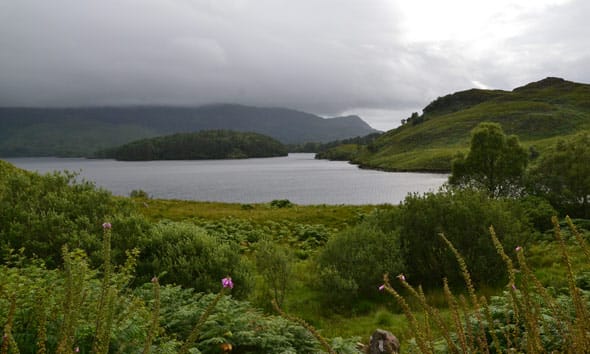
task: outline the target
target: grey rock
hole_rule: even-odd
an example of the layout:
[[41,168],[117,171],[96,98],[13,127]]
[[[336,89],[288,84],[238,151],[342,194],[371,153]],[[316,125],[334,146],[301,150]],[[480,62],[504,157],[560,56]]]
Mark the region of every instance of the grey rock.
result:
[[371,336],[367,354],[398,354],[400,349],[400,343],[398,339],[390,332],[385,330],[380,329],[376,329]]

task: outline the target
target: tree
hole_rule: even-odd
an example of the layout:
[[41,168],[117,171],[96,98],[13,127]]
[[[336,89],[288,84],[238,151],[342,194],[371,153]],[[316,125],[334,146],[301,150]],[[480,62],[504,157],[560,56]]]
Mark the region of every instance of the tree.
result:
[[535,165],[530,169],[529,178],[529,186],[531,193],[548,199],[555,208],[572,216],[588,218],[590,213],[590,134],[586,132],[575,136],[568,140],[559,140],[552,149],[542,154]]
[[463,188],[473,188],[486,190],[490,195],[494,197],[515,195],[522,190],[522,178],[528,162],[528,156],[526,150],[521,146],[517,137],[513,135],[509,136],[505,135],[500,125],[496,123],[485,122],[479,124],[471,133],[470,151],[467,156],[460,155],[452,162],[452,173],[449,179],[449,184]]

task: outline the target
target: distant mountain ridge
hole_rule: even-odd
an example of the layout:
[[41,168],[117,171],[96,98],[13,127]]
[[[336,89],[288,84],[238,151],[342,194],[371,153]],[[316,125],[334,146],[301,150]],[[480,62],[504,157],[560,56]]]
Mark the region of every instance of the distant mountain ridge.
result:
[[0,156],[91,156],[95,151],[125,144],[134,140],[178,133],[193,132],[207,130],[231,130],[245,132],[254,132],[267,135],[283,143],[294,144],[309,142],[325,142],[365,135],[378,132],[357,116],[326,118],[296,110],[281,108],[265,108],[231,104],[217,104],[196,107],[159,106],[98,107],[68,108],[28,108],[0,107]]

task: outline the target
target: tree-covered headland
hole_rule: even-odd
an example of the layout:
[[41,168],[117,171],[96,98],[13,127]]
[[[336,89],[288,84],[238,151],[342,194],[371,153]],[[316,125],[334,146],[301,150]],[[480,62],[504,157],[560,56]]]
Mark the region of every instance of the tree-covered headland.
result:
[[158,160],[187,160],[210,159],[230,159],[287,156],[287,149],[283,144],[272,138],[256,133],[237,132],[226,130],[213,130],[193,133],[183,133],[134,141],[121,146],[97,152],[95,157],[106,158],[113,158],[118,160],[133,161]]

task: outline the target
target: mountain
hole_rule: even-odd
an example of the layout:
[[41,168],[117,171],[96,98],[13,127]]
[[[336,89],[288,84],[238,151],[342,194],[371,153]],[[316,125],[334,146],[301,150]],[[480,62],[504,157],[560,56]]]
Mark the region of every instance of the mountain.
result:
[[260,133],[278,140],[283,143],[298,144],[309,142],[325,142],[370,134],[377,131],[357,116],[338,117],[326,119],[309,113],[283,108],[263,108],[229,104],[219,104],[196,107],[148,106],[117,107],[55,108],[18,108],[10,107],[0,108],[0,156],[90,156],[96,151],[121,145],[135,140],[177,133],[193,132],[207,130],[228,130]]
[[125,144],[121,146],[97,152],[97,157],[129,161],[164,160],[185,160],[249,158],[287,156],[287,150],[285,146],[276,140],[267,136],[256,133],[239,132],[224,130],[209,130],[193,133],[179,133],[160,137],[144,139]]
[[590,129],[590,85],[568,81],[560,78],[550,77],[509,91],[472,89],[451,94],[438,98],[424,108],[422,115],[414,114],[403,125],[380,136],[363,149],[347,150],[356,152],[350,155],[350,159],[362,167],[396,171],[449,171],[452,158],[458,151],[465,151],[469,148],[470,131],[481,122],[488,121],[500,123],[507,134],[516,134],[524,145],[530,149],[532,154],[536,154],[559,138]]

